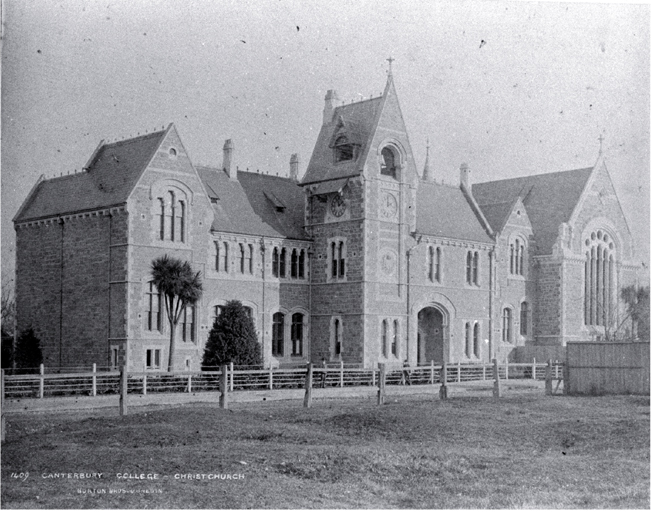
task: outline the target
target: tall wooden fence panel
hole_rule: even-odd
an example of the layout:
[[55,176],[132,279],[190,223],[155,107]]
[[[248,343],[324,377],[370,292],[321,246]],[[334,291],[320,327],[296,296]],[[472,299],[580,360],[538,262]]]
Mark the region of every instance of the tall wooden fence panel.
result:
[[593,395],[614,394],[626,394],[649,395],[650,391],[650,359],[649,343],[567,343],[568,386],[569,394],[589,394]]
[[509,357],[509,361],[517,363],[529,363],[534,360],[541,362],[545,362],[549,360],[564,362],[566,358],[566,347],[557,345],[547,346],[536,346],[526,345],[514,348]]

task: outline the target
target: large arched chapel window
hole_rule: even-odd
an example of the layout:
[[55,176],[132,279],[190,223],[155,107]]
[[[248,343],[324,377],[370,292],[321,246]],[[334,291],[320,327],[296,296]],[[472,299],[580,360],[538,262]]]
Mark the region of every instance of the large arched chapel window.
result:
[[586,248],[586,258],[584,272],[584,325],[609,326],[612,318],[613,311],[616,306],[615,283],[615,246],[613,241],[607,233],[600,229],[592,232],[584,241]]

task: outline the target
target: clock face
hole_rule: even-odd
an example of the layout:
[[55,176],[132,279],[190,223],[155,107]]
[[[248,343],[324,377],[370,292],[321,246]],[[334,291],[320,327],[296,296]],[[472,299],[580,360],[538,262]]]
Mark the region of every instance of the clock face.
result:
[[345,201],[341,195],[337,194],[333,196],[330,204],[330,208],[332,213],[336,218],[342,216],[346,209],[346,205]]
[[395,196],[387,192],[385,192],[382,197],[381,202],[380,209],[382,216],[386,218],[390,218],[394,217],[397,212],[398,206]]

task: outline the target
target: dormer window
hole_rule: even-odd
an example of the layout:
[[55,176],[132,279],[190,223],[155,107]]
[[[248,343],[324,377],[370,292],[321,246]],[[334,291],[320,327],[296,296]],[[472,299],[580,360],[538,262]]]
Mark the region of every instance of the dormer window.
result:
[[390,148],[386,147],[381,150],[381,162],[380,171],[382,175],[390,176],[395,179],[397,175],[396,168],[396,156],[394,152]]
[[351,144],[346,136],[341,136],[336,139],[335,145],[335,162],[349,161],[354,159],[354,148],[353,144]]

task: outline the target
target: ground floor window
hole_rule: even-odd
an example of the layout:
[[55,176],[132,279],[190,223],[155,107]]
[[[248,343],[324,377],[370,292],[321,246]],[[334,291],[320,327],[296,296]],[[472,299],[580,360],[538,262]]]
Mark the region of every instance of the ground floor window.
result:
[[161,361],[161,349],[147,349],[146,354],[146,368],[150,370],[161,369],[160,359]]
[[284,320],[285,314],[278,312],[273,315],[272,330],[272,355],[276,357],[282,357],[284,354]]
[[303,327],[304,315],[300,313],[294,313],[292,316],[291,337],[292,341],[292,356],[303,356]]

